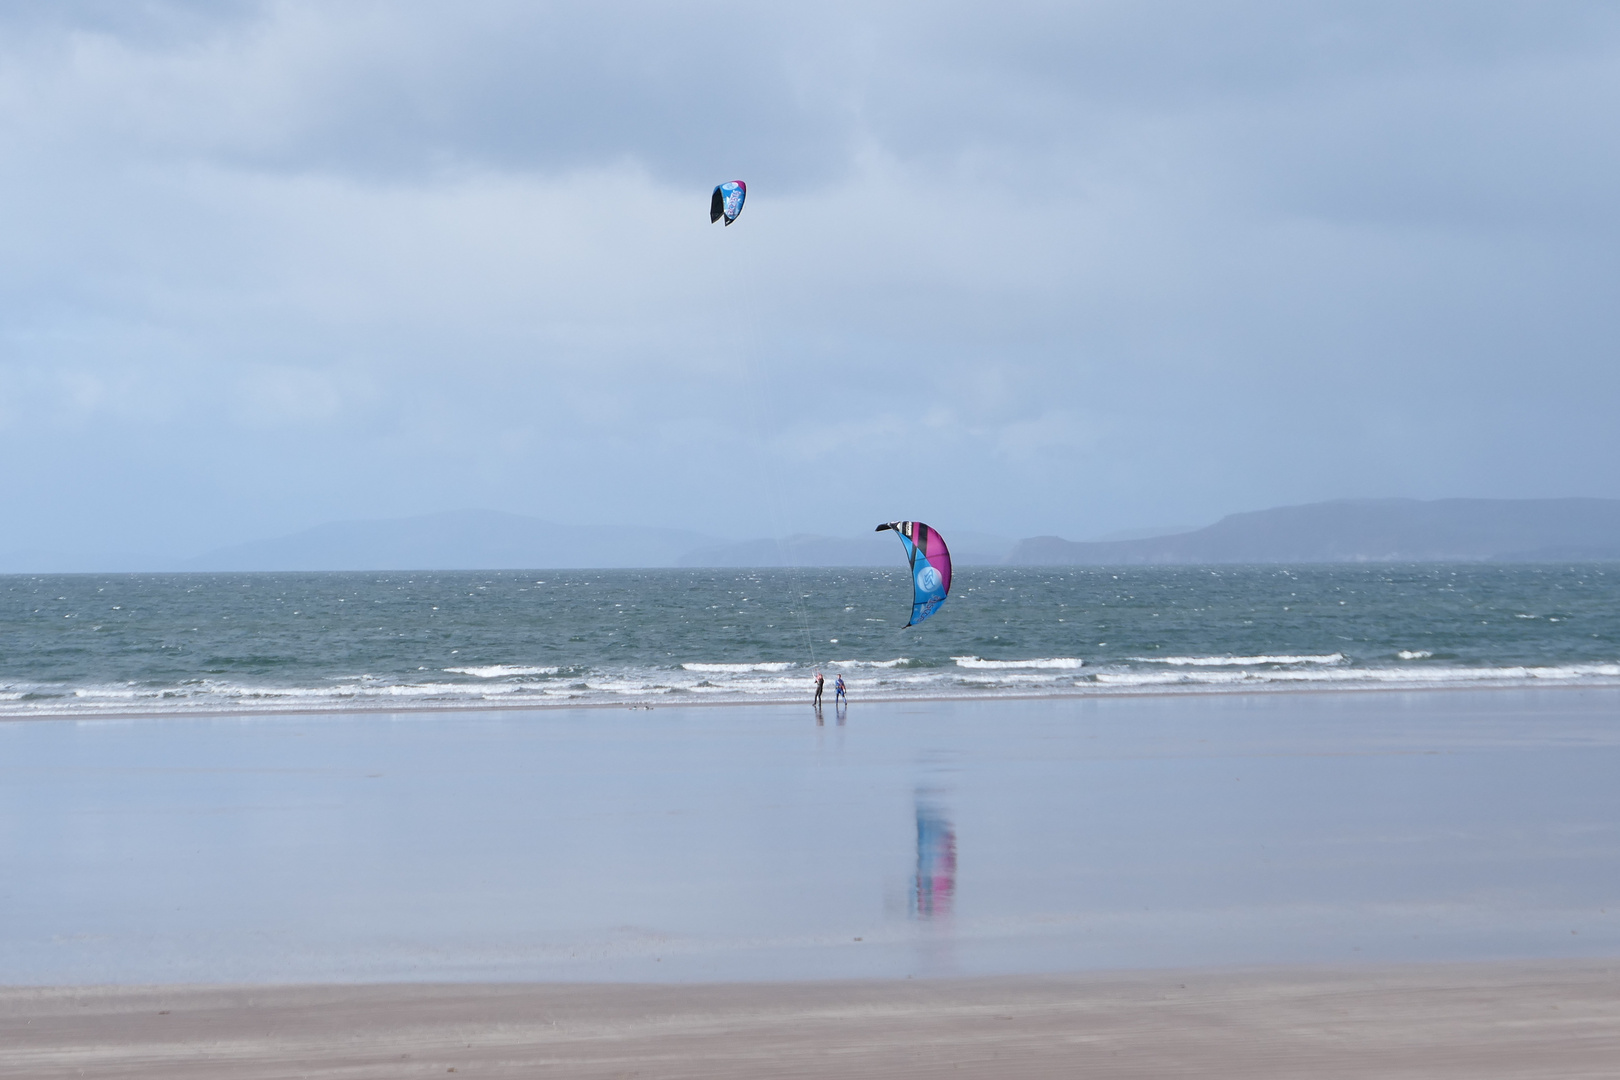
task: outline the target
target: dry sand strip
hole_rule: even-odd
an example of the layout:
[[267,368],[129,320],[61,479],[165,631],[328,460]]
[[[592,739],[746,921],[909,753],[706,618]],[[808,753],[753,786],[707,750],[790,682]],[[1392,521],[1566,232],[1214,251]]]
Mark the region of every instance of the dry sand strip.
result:
[[1620,1076],[1620,962],[1583,962],[1123,974],[1062,977],[681,986],[528,984],[0,989],[0,1077],[185,1078],[636,1077],[746,1078],[972,1077],[1284,1077],[1563,1078]]

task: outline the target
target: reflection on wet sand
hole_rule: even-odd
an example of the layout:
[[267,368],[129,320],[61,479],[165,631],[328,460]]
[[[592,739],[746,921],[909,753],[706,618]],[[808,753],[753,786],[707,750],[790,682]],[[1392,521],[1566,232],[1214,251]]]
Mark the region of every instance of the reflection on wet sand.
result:
[[956,882],[956,839],[954,825],[935,796],[919,791],[916,798],[917,854],[913,901],[913,912],[917,918],[929,920],[947,917],[951,914]]

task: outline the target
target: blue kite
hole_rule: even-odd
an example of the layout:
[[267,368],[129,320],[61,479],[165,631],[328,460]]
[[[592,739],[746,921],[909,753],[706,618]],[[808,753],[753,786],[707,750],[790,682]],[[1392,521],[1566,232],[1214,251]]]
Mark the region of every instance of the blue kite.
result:
[[741,213],[746,196],[746,185],[741,179],[723,183],[715,187],[712,195],[710,212],[711,224],[723,218],[727,227],[734,222]]

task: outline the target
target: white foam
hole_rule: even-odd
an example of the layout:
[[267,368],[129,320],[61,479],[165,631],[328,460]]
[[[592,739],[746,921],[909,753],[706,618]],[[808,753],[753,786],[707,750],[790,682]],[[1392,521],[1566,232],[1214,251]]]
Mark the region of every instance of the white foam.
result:
[[972,656],[961,656],[950,658],[961,668],[985,670],[1004,669],[1048,669],[1071,670],[1081,668],[1085,662],[1079,658],[1040,658],[1024,660],[987,660]]
[[554,666],[544,667],[494,664],[486,666],[455,667],[443,669],[446,673],[469,675],[484,679],[511,676],[557,675],[561,669]]
[[[280,686],[196,679],[161,687],[123,682],[77,686],[58,684],[0,683],[0,715],[81,714],[167,714],[211,710],[269,713],[290,711],[386,710],[406,706],[450,709],[531,702],[590,702],[742,700],[764,702],[807,702],[812,688],[805,666],[782,663],[691,664],[678,667],[624,665],[584,671],[573,677],[512,675],[447,681],[368,674],[350,674],[304,686]],[[1456,663],[1410,664],[1388,655],[1387,666],[1362,667],[1318,655],[1301,662],[1232,663],[1256,658],[1212,657],[1225,663],[1183,664],[1113,662],[1082,667],[1078,658],[1040,658],[1016,661],[988,661],[960,656],[956,666],[920,666],[903,659],[849,660],[852,696],[901,699],[917,695],[964,698],[1189,690],[1209,692],[1318,687],[1324,689],[1388,686],[1419,688],[1466,685],[1620,684],[1620,661],[1546,665],[1464,666]]]
[[[205,707],[233,704],[261,707],[268,704],[295,707],[329,704],[335,707],[367,699],[403,698],[475,702],[536,692],[540,686],[520,683],[466,684],[443,682],[396,683],[369,674],[318,687],[254,686],[198,680],[160,689],[123,686],[95,686],[64,689],[64,693],[91,710],[124,707],[135,704],[144,708]],[[58,706],[48,699],[26,705],[32,711],[49,710]]]
[[626,679],[624,680],[593,680],[586,683],[586,688],[590,690],[619,694],[665,694],[672,691],[674,687],[655,685],[642,680]]
[[865,668],[890,669],[910,664],[911,660],[907,658],[898,658],[890,660],[877,661],[857,660],[838,660],[830,661],[828,666],[843,668]]
[[1366,685],[1393,684],[1433,686],[1457,684],[1571,680],[1620,677],[1620,662],[1532,667],[1527,666],[1420,668],[1370,668],[1292,669],[1260,671],[1120,672],[1100,672],[1091,677],[1091,683],[1113,686],[1272,684],[1285,683],[1362,684]]
[[186,687],[169,688],[160,690],[144,690],[119,687],[84,687],[71,690],[72,697],[93,700],[115,700],[120,701],[182,695],[188,692]]
[[1417,660],[1430,658],[1434,655],[1431,651],[1423,650],[1398,650],[1396,656],[1402,660]]
[[[1238,683],[1248,680],[1249,674],[1242,672],[1204,672],[1190,673],[1162,672],[1100,672],[1091,677],[1095,684],[1110,686],[1146,686],[1180,684],[1215,685]],[[1087,683],[1076,683],[1078,687]]]
[[1320,655],[1266,655],[1244,656],[1203,656],[1129,657],[1132,662],[1156,663],[1177,666],[1217,667],[1232,666],[1317,664],[1328,665],[1341,663],[1346,659],[1342,653]]

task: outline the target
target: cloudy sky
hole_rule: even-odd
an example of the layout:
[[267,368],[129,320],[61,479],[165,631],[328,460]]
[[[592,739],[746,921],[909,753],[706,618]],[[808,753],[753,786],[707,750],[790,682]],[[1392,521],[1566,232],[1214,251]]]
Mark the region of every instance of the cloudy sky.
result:
[[[642,522],[722,533],[855,533],[900,515],[1012,536],[1205,523],[1233,511],[1346,496],[1620,496],[1620,8],[1600,3],[1385,2],[743,5],[667,4],[51,1],[0,8],[0,449],[4,461],[0,548],[143,550],[175,557],[329,521],[488,506],[574,523]],[[729,230],[707,222],[709,189],[731,177],[750,184],[743,218]]]

